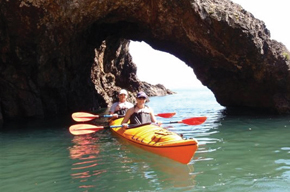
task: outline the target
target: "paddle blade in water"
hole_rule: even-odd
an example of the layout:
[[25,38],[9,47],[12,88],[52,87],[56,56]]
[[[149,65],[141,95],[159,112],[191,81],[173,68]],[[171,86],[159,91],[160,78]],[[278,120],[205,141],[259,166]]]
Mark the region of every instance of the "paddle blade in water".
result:
[[173,117],[176,113],[175,112],[173,113],[161,113],[154,115],[157,116],[164,118],[169,118]]
[[76,112],[72,114],[73,121],[74,120],[78,122],[81,122],[90,121],[94,119],[99,117],[99,115],[95,115],[90,113],[84,112]]
[[194,117],[182,120],[181,122],[188,125],[199,125],[205,122],[207,118],[208,117],[203,116],[205,117]]
[[71,126],[70,126],[69,130],[71,134],[76,135],[81,135],[93,133],[100,130],[104,129],[104,127],[102,126],[97,126],[89,124],[76,124]]

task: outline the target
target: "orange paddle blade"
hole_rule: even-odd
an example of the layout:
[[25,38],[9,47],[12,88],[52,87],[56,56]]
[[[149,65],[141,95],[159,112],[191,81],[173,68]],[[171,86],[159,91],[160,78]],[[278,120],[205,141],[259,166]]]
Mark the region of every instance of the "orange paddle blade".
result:
[[205,117],[194,117],[182,120],[181,122],[188,125],[199,125],[205,122],[207,118],[208,117],[203,116]]
[[84,112],[76,112],[72,114],[72,119],[78,122],[83,122],[92,120],[96,118],[99,118],[99,115],[95,115],[90,113]]
[[69,130],[71,134],[76,135],[80,135],[93,133],[100,130],[104,129],[104,127],[102,126],[97,126],[89,124],[76,124],[71,126],[70,126]]
[[172,113],[161,113],[154,115],[157,116],[164,118],[169,118],[173,117],[176,113],[174,112]]

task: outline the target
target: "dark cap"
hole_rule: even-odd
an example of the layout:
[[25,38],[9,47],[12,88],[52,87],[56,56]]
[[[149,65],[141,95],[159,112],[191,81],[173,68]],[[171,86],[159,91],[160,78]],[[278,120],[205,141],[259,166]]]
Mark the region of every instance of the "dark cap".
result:
[[143,92],[138,92],[137,94],[137,98],[143,97],[147,98],[147,95]]

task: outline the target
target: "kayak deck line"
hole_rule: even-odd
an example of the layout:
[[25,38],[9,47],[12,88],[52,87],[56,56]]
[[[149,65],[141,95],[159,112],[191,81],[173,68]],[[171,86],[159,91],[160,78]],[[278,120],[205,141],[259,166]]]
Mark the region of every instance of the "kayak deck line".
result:
[[[144,143],[142,143],[135,140],[129,140],[125,137],[121,135],[117,135],[120,136],[121,136],[121,137],[126,139],[127,140],[136,143],[134,144],[144,145],[145,143],[146,147],[157,148],[173,148],[177,147],[190,146],[198,145],[198,143],[193,143],[178,145],[165,145],[167,146],[159,145],[147,145],[147,143],[142,142]],[[175,141],[168,141],[168,143],[172,143]]]
[[[144,140],[145,138],[146,140],[146,136],[152,134],[152,131],[155,131],[153,130],[144,130],[145,133],[142,132],[140,133],[139,134],[142,134],[143,138],[140,138],[138,136],[138,134],[137,134],[133,136],[132,135],[132,139],[138,141],[140,139],[140,141],[145,143]],[[160,130],[160,128],[156,128],[156,130]],[[148,142],[147,144],[149,144]]]

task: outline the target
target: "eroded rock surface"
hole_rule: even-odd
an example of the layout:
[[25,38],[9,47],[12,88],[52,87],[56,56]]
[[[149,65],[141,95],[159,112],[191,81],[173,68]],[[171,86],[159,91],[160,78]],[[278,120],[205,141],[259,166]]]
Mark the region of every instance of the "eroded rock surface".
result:
[[284,45],[270,39],[270,34],[262,21],[258,20],[240,6],[227,0],[136,0],[132,1],[124,0],[66,0],[24,0],[20,1],[2,0],[0,4],[0,105],[2,121],[6,118],[31,117],[59,114],[108,106],[112,101],[112,97],[120,87],[125,88],[133,93],[145,87],[144,83],[139,81],[136,75],[136,68],[128,52],[128,46],[129,40],[144,41],[150,44],[153,48],[171,53],[193,68],[198,79],[212,91],[220,104],[230,107],[249,107],[281,113],[290,113],[289,63],[289,52]]

